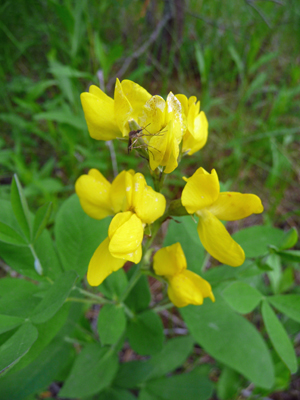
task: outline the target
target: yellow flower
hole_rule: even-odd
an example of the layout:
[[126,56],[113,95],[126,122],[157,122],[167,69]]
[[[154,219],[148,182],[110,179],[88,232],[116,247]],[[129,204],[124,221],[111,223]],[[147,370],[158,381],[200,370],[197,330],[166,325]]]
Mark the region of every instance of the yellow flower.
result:
[[188,100],[186,96],[180,94],[176,96],[181,104],[187,119],[187,129],[183,137],[182,152],[191,155],[198,151],[205,145],[207,141],[208,131],[208,124],[206,116],[203,111],[199,112],[200,110],[200,101],[197,102],[197,98],[195,96],[191,96]]
[[170,92],[166,101],[159,96],[154,96],[150,98],[144,106],[138,119],[139,125],[146,127],[150,135],[143,136],[144,141],[148,144],[148,148],[150,160],[150,166],[153,171],[159,166],[164,167],[164,173],[170,173],[178,166],[179,146],[182,140],[183,135],[186,130],[186,118],[179,100]]
[[231,221],[242,219],[254,213],[259,213],[263,212],[263,206],[258,196],[251,194],[243,194],[235,192],[224,192],[220,193],[220,189],[218,177],[214,168],[210,174],[201,167],[188,179],[184,178],[187,182],[183,190],[181,200],[182,204],[190,215],[195,213],[199,216],[199,220],[197,229],[201,242],[208,253],[222,263],[232,266],[240,266],[245,261],[245,255],[243,250],[232,238],[220,220]]
[[118,213],[112,220],[109,227],[108,236],[99,246],[94,253],[90,261],[88,268],[87,280],[91,286],[97,286],[101,284],[105,278],[113,272],[123,267],[126,261],[130,261],[137,263],[141,260],[142,252],[142,248],[141,244],[143,239],[143,235],[144,229],[142,221],[133,213],[129,211],[126,212]]
[[98,170],[93,169],[86,175],[82,175],[77,181],[75,187],[83,209],[91,218],[100,219],[118,213],[112,220],[109,228],[108,237],[96,250],[90,262],[88,270],[88,282],[93,286],[97,286],[111,273],[122,267],[126,261],[139,262],[142,255],[142,248],[141,246],[145,225],[150,224],[163,215],[166,205],[166,201],[163,195],[155,191],[149,186],[148,186],[144,177],[141,173],[134,173],[134,171],[122,171],[114,180],[111,185]]
[[176,243],[168,247],[160,249],[154,256],[154,262],[153,266],[154,270],[157,275],[165,276],[168,280],[169,284],[168,289],[168,295],[173,304],[178,307],[183,307],[189,304],[198,305],[202,305],[204,297],[209,297],[213,302],[215,299],[209,283],[198,275],[186,269],[187,267],[186,259],[181,246],[180,243]]
[[111,98],[97,87],[93,85],[89,87],[89,93],[85,92],[81,94],[81,100],[89,132],[91,137],[98,140],[111,140],[119,137],[128,136],[129,130],[128,120],[136,118],[142,107],[151,96],[147,91],[137,84],[128,80],[124,80],[121,84],[117,78],[115,89],[114,99]]
[[116,177],[112,183],[108,182],[104,176],[96,169],[91,169],[88,173],[79,177],[75,184],[75,189],[80,201],[82,207],[86,214],[95,219],[101,219],[115,214],[121,211],[127,211],[130,207],[127,200],[125,184],[127,174],[131,175],[135,174],[133,170],[127,171],[123,171]]

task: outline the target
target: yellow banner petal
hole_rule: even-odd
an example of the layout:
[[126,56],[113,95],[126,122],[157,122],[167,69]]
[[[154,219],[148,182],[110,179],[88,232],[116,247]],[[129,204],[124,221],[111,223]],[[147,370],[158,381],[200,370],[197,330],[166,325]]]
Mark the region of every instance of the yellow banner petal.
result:
[[132,205],[134,210],[139,218],[145,223],[150,224],[163,215],[166,206],[166,202],[165,197],[161,194],[155,191],[149,186],[147,185],[144,177],[141,173],[137,173],[134,177],[133,190]]
[[130,130],[128,122],[131,118],[132,120],[133,108],[124,92],[121,84],[117,78],[116,82],[114,94],[114,115],[118,126],[123,136],[128,136]]
[[108,249],[109,242],[109,238],[106,238],[99,246],[94,253],[90,261],[88,269],[87,277],[88,283],[92,286],[97,286],[101,284],[107,276],[121,268],[122,268],[126,261],[112,256]]
[[95,170],[91,170],[88,175],[83,175],[78,178],[75,184],[75,190],[79,198],[82,207],[85,212],[91,217],[97,219],[102,219],[110,215],[114,214],[111,204],[110,197],[110,184],[103,176],[99,171]]
[[212,170],[211,174],[207,173],[203,168],[199,168],[192,176],[186,180],[187,182],[183,190],[181,200],[183,205],[186,209],[188,213],[192,214],[214,203],[214,202],[218,197],[220,189],[218,177],[216,171]]
[[193,134],[189,131],[186,132],[183,138],[183,142],[182,149],[183,153],[188,152],[188,155],[191,155],[200,150],[206,144],[208,135],[208,123],[204,112],[200,112],[196,117],[194,121]]
[[254,213],[257,214],[262,213],[264,208],[259,197],[253,194],[243,194],[235,192],[223,192],[219,194],[218,198],[210,207],[206,208],[212,213],[219,219],[227,221],[233,221],[248,217],[249,216]]
[[127,211],[131,207],[132,185],[132,173],[129,171],[123,171],[117,176],[112,183],[111,190],[111,198],[112,206],[115,212],[116,213],[122,211]]
[[131,105],[133,109],[133,118],[137,120],[138,115],[140,114],[146,102],[152,97],[150,93],[145,89],[141,86],[134,82],[129,80],[123,80],[121,83],[122,88],[125,95]]
[[245,259],[245,255],[243,250],[238,243],[233,240],[221,221],[220,221],[210,212],[206,210],[202,210],[199,214],[199,221],[197,229],[201,242],[208,253],[222,263],[235,267],[242,265]]
[[152,97],[146,102],[141,111],[138,118],[138,124],[142,127],[147,128],[142,132],[143,136],[143,140],[148,144],[153,134],[154,135],[164,135],[165,117],[165,106],[166,104],[164,99],[157,95]]
[[114,110],[114,104],[108,96],[106,97],[110,100],[105,100],[102,98],[100,98],[94,94],[85,92],[80,96],[83,109],[90,136],[95,139],[100,140],[111,140],[121,136],[121,133],[118,127],[115,119]]

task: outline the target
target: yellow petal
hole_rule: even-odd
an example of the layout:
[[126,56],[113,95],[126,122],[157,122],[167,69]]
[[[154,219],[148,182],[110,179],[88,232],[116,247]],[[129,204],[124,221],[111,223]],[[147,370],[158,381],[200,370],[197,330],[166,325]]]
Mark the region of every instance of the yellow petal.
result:
[[113,272],[118,270],[118,269],[122,268],[126,261],[118,258],[113,257],[110,253],[108,249],[109,242],[109,238],[106,238],[99,246],[94,253],[90,261],[88,269],[87,277],[88,283],[92,286],[97,286],[101,284],[105,278]]
[[215,299],[215,298],[212,292],[211,286],[208,281],[207,281],[194,272],[188,270],[184,271],[184,275],[192,281],[194,285],[197,290],[201,291],[203,298],[207,298],[208,296],[214,303]]
[[186,179],[187,182],[183,190],[181,200],[183,205],[186,209],[188,213],[192,214],[199,210],[212,204],[218,197],[220,188],[219,183],[218,177],[216,172],[213,168],[211,174],[207,173],[203,168],[199,168],[190,178]]
[[176,98],[180,101],[183,113],[187,116],[188,115],[188,111],[189,107],[188,100],[186,96],[182,94],[178,94],[177,93]]
[[197,229],[201,242],[208,253],[222,263],[232,266],[238,266],[242,265],[245,259],[245,255],[243,250],[238,243],[234,241],[222,223],[210,212],[206,210],[203,210],[198,213],[199,217],[199,221]]
[[129,80],[123,80],[121,83],[122,88],[124,93],[127,98],[133,109],[133,114],[132,118],[136,120],[138,116],[141,112],[146,102],[151,98],[151,94],[141,86],[134,82]]
[[78,178],[75,184],[75,189],[80,201],[80,203],[84,211],[91,217],[97,219],[102,219],[110,215],[114,214],[111,204],[110,195],[110,191],[111,185],[98,170],[93,169],[90,170],[88,175],[83,175]]
[[152,137],[149,143],[150,167],[153,171],[159,166],[165,167],[164,173],[169,173],[173,171],[178,165],[179,147],[179,142],[176,138],[174,132],[174,126],[177,126],[175,121],[171,120],[167,127],[163,128],[162,135],[159,135]]
[[89,88],[89,93],[90,93],[98,97],[99,99],[108,103],[113,107],[114,100],[110,97],[105,94],[100,88],[94,85],[91,85]]
[[134,210],[139,218],[145,223],[150,224],[163,215],[166,206],[166,202],[165,197],[161,194],[155,191],[149,186],[147,185],[144,177],[141,173],[137,173],[134,177],[132,203]]
[[212,213],[219,219],[227,221],[233,221],[245,218],[254,213],[257,214],[263,212],[263,206],[259,197],[253,194],[243,194],[235,192],[223,192],[219,194],[218,199],[210,206],[207,209]]
[[175,306],[179,307],[183,307],[189,305],[187,304],[199,305],[203,304],[203,296],[201,292],[194,284],[185,273],[185,270],[184,273],[178,274],[174,276],[169,279],[168,295],[171,301]]
[[181,103],[171,91],[167,98],[167,103],[165,109],[165,118],[166,124],[162,131],[162,135],[157,135],[151,138],[149,142],[150,167],[153,171],[159,166],[165,167],[164,172],[169,173],[173,171],[178,165],[179,147],[183,135],[186,130],[186,117],[182,109]]
[[165,120],[165,106],[166,104],[164,99],[157,95],[152,97],[146,102],[139,115],[138,122],[141,127],[146,127],[146,130],[142,132],[144,133],[143,139],[147,144],[152,136],[150,135],[163,135]]
[[156,252],[153,259],[153,269],[157,275],[170,277],[178,274],[184,271],[187,267],[186,259],[180,243],[176,243],[172,245],[161,249]]
[[130,129],[128,123],[131,118],[132,120],[133,108],[124,92],[121,84],[117,78],[116,82],[114,96],[114,115],[116,119],[116,122],[123,136],[128,136]]
[[144,230],[143,225],[141,221],[136,215],[129,211],[128,212],[120,213],[115,216],[112,221],[110,225],[108,234],[110,239],[109,250],[111,254],[115,257],[120,258],[137,263],[140,261],[142,255],[141,242],[142,244]]
[[172,134],[174,139],[176,139],[179,145],[181,141],[183,136],[187,128],[186,116],[183,110],[180,102],[172,92],[170,92],[167,98],[166,117],[166,122],[172,121]]
[[187,131],[183,138],[183,142],[182,151],[184,152],[188,152],[188,155],[192,155],[199,150],[206,144],[208,135],[208,123],[205,115],[203,111],[197,115],[194,121],[193,134],[189,131]]
[[93,88],[92,91],[93,93],[82,93],[80,97],[86,120],[90,136],[95,139],[100,140],[109,140],[114,139],[121,136],[121,133],[119,129],[115,120],[114,111],[114,103],[112,99],[105,95],[100,97],[94,94],[92,94],[96,92]]
[[134,172],[132,171],[123,171],[119,174],[117,176],[112,183],[110,196],[111,196],[112,207],[115,213],[122,211],[128,211],[131,205],[132,187],[132,176]]

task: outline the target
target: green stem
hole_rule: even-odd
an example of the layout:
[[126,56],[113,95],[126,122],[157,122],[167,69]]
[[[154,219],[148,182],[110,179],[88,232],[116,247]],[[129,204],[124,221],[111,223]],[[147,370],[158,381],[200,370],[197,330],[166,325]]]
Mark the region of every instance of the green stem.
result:
[[[65,300],[67,301],[83,303],[92,304],[90,303],[94,303],[97,301],[93,299],[93,300],[79,298],[73,297],[69,297]],[[100,301],[100,302],[97,303],[103,304],[104,303]]]
[[206,252],[201,268],[201,272],[205,272],[206,266],[208,261],[210,257],[210,254]]
[[121,295],[119,299],[119,303],[123,303],[132,289],[140,278],[142,274],[141,270],[142,262],[140,262],[137,266],[126,288],[122,295]]
[[169,303],[159,306],[153,308],[152,310],[156,312],[157,313],[164,310],[174,307],[174,304],[170,302]]
[[129,318],[130,319],[134,319],[135,315],[126,305],[125,303],[122,303],[122,305],[126,314]]
[[107,304],[113,304],[114,302],[110,300],[108,300],[104,298],[89,292],[83,289],[76,287],[74,287],[73,290],[77,290],[82,294],[83,294],[88,297],[90,297],[92,299],[96,300],[96,302],[103,304],[109,303]]

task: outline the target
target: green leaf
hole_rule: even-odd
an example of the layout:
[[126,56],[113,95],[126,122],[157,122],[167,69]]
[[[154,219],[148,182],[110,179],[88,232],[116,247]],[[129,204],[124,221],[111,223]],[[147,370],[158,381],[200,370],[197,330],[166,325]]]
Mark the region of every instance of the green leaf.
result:
[[136,400],[136,397],[128,391],[123,389],[115,388],[110,388],[101,393],[97,398],[97,400]]
[[93,254],[102,241],[107,237],[110,217],[100,221],[90,218],[82,209],[79,202],[78,196],[75,194],[64,202],[57,215],[55,225],[55,234],[58,252],[65,270],[75,270],[81,279],[86,274],[89,262]]
[[114,384],[119,387],[131,389],[138,387],[142,383],[147,380],[153,370],[153,366],[146,362],[138,360],[134,360],[129,362],[121,363],[114,381]]
[[294,227],[292,227],[289,231],[285,232],[282,242],[279,248],[281,249],[279,250],[284,250],[289,249],[295,246],[298,241],[298,233],[296,228]]
[[38,238],[39,237],[46,226],[52,210],[52,203],[48,203],[40,207],[37,212],[34,219],[33,228],[33,236],[32,234],[33,239],[32,242],[34,243]]
[[251,286],[243,282],[235,282],[228,286],[223,290],[222,295],[230,306],[236,311],[242,314],[246,314],[252,312],[262,299],[261,293]]
[[38,357],[44,349],[52,340],[62,328],[65,323],[68,316],[69,311],[70,307],[70,303],[64,305],[51,319],[44,323],[36,326],[38,333],[38,337],[28,352],[18,363],[14,368],[14,371],[17,371],[26,367]]
[[8,225],[2,222],[0,222],[0,241],[18,246],[27,246],[27,243],[23,237],[15,230]]
[[192,349],[194,341],[190,335],[185,337],[179,337],[168,340],[161,351],[148,360],[144,361],[133,361],[121,364],[114,382],[118,386],[126,388],[134,388],[140,386],[140,384],[148,380],[160,377],[174,370],[182,365],[190,353]]
[[158,378],[168,373],[173,371],[178,368],[184,363],[191,352],[193,348],[194,343],[194,339],[190,336],[186,336],[182,337],[178,337],[168,340],[160,353],[154,355],[151,359],[145,362],[152,366],[152,370],[148,378],[151,379]]
[[[29,248],[27,247],[20,247],[16,250],[16,246],[6,243],[0,242],[0,250],[1,258],[13,269],[20,273],[20,274],[35,280],[44,280],[45,278],[38,275],[34,269],[34,258]],[[60,266],[49,231],[45,230],[43,232],[36,242],[34,247],[43,269],[45,275],[51,279],[55,279],[62,272]],[[10,226],[16,230],[18,230],[18,223],[13,213],[12,207],[10,202],[4,200],[0,200],[0,221]]]
[[[130,292],[125,301],[126,305],[132,310],[137,313],[148,309],[149,304],[151,300],[151,295],[148,280],[146,276],[142,275],[133,288]],[[128,281],[137,267],[138,266],[133,266],[127,273]]]
[[281,312],[286,315],[290,318],[300,323],[300,295],[294,294],[288,294],[284,295],[279,295],[267,297],[266,300],[270,303],[277,309]]
[[143,389],[139,392],[139,395],[138,400],[162,400],[162,398],[155,395],[150,394],[145,388],[141,388]]
[[77,278],[76,272],[72,271],[67,271],[60,276],[54,283],[47,292],[45,296],[35,309],[33,311],[31,318],[32,322],[39,324],[39,323],[43,323],[50,319],[61,308],[73,287]]
[[289,250],[285,251],[277,251],[276,254],[280,256],[283,260],[290,262],[300,262],[300,250]]
[[30,395],[46,387],[53,381],[61,369],[65,367],[66,362],[68,362],[70,351],[70,346],[63,342],[54,341],[48,346],[44,350],[36,360],[25,368],[21,370],[3,377],[0,381],[0,386],[1,400],[22,400],[26,398]]
[[24,356],[36,340],[38,336],[38,332],[36,328],[30,323],[26,323],[17,330],[0,348],[0,374],[9,368],[10,368]]
[[262,313],[263,319],[267,332],[272,343],[275,349],[279,356],[293,374],[297,371],[297,361],[294,349],[292,344],[283,326],[270,306],[267,301],[264,301],[262,305]]
[[11,186],[11,202],[14,214],[17,220],[22,231],[29,242],[31,241],[31,226],[29,210],[27,202],[25,197],[23,191],[22,187],[16,174],[15,173]]
[[251,258],[254,257],[259,257],[264,255],[268,253],[268,246],[273,245],[279,247],[283,240],[284,236],[284,232],[279,229],[267,226],[251,226],[251,227],[243,229],[237,232],[233,236],[234,240],[238,242],[244,250],[247,257]]
[[0,315],[0,334],[13,329],[18,326],[24,322],[24,318],[17,317],[13,316],[5,315]]
[[200,273],[205,254],[204,249],[200,241],[199,236],[197,232],[197,224],[195,220],[190,216],[183,217],[176,217],[176,221],[172,219],[169,224],[167,234],[164,240],[163,245],[165,247],[173,244],[179,241],[181,245],[186,257],[188,268],[190,270],[197,273]]
[[201,368],[195,368],[192,372],[183,374],[175,375],[168,378],[162,378],[147,382],[145,388],[149,394],[155,395],[157,399],[168,400],[208,400],[212,396],[213,390],[213,383],[202,373]]
[[116,354],[112,353],[106,348],[102,348],[97,344],[88,344],[77,357],[70,373],[62,389],[59,394],[60,397],[73,397],[80,398],[94,395],[110,385],[114,377],[118,367],[118,358]]
[[281,260],[280,258],[277,254],[273,253],[268,256],[268,257],[266,261],[266,264],[270,266],[273,270],[267,273],[270,283],[274,294],[275,293],[276,295],[279,291],[280,284],[282,277],[282,273]]
[[106,297],[113,300],[117,301],[122,294],[125,290],[128,284],[128,281],[127,276],[124,270],[120,268],[120,270],[114,272],[107,277],[104,281],[98,288],[99,291]]
[[207,301],[201,306],[188,306],[181,309],[180,311],[191,333],[195,339],[210,355],[226,365],[239,372],[258,386],[270,389],[274,383],[274,369],[270,354],[266,344],[257,330],[247,320],[230,309],[219,294],[215,291],[216,302],[214,303]]
[[[39,291],[39,287],[31,282],[24,279],[16,278],[2,278],[0,281],[0,314],[19,317],[27,318],[30,314],[32,310],[38,303],[40,300],[36,297],[32,296]],[[22,304],[22,307],[19,305]]]
[[222,400],[231,400],[237,398],[237,396],[240,386],[240,375],[235,371],[227,367],[225,367],[222,371],[218,381],[217,384],[217,394],[219,399]]
[[162,349],[164,337],[163,330],[163,326],[160,317],[154,312],[149,310],[137,315],[135,319],[129,321],[127,331],[129,342],[133,350],[142,355],[152,355],[158,352]]
[[115,344],[124,332],[126,328],[126,318],[123,306],[118,306],[114,304],[105,304],[101,309],[98,318],[97,327],[99,336],[102,344],[104,345]]

